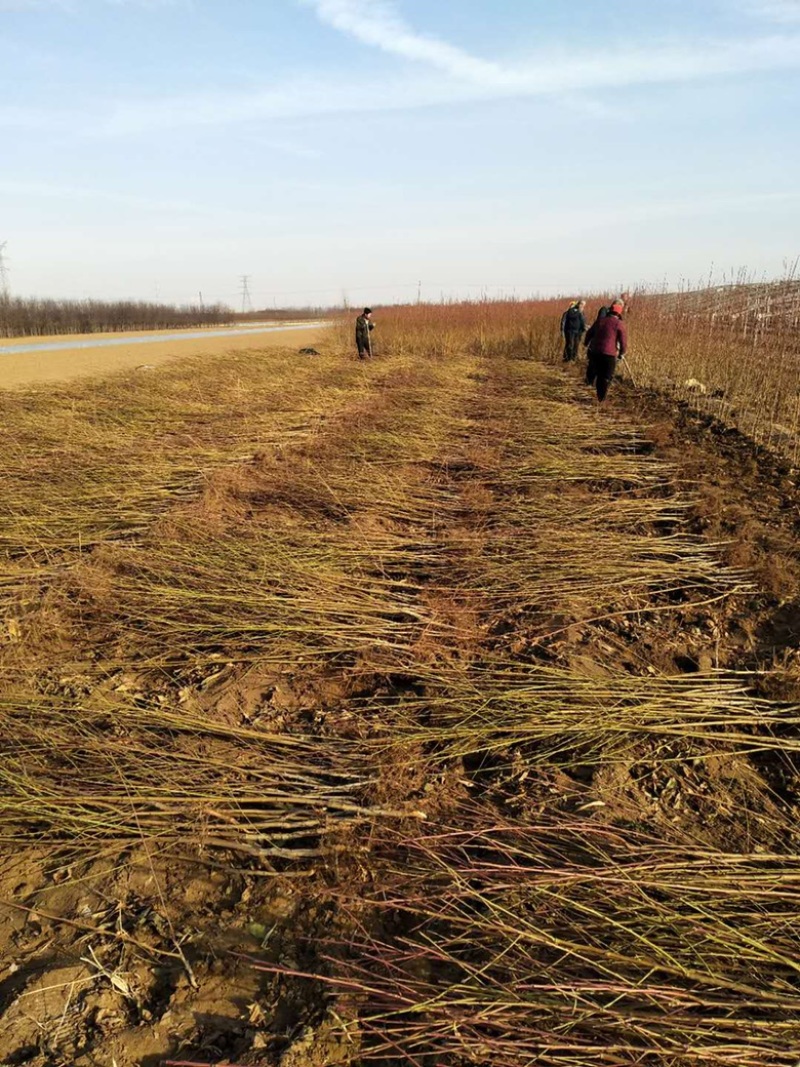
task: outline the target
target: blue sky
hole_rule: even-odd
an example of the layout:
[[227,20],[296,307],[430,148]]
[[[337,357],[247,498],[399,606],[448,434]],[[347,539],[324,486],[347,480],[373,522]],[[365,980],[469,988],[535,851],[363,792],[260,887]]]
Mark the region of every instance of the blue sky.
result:
[[744,266],[757,275],[779,275],[800,253],[800,0],[572,0],[63,0],[0,0],[0,133],[4,149],[0,180],[0,242],[6,241],[11,290],[26,295],[125,297],[237,302],[238,276],[248,273],[255,305],[384,301],[424,296],[570,292],[727,275]]

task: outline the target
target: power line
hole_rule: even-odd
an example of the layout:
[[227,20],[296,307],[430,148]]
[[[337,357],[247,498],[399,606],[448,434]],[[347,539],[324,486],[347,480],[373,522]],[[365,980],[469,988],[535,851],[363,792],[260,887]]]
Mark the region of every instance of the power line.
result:
[[[508,293],[527,292],[532,293],[544,290],[554,290],[558,292],[590,291],[598,287],[590,285],[578,286],[557,282],[548,282],[530,283],[526,285],[513,284],[457,283],[426,281],[425,285],[431,288],[440,287],[451,291],[455,290],[476,289],[488,292],[499,292]],[[417,291],[417,296],[421,296],[422,283],[399,282],[391,284],[346,286],[347,292],[374,292],[405,289]],[[324,288],[312,289],[280,290],[258,291],[258,299],[270,300],[282,296],[327,294],[338,291],[338,287],[334,284]],[[240,287],[238,295],[243,295]]]
[[251,275],[240,275],[240,292],[242,303],[242,313],[253,310],[253,306],[249,286],[251,279]]
[[4,253],[8,243],[4,241],[0,245],[0,296],[4,297],[8,297],[8,269],[6,265]]

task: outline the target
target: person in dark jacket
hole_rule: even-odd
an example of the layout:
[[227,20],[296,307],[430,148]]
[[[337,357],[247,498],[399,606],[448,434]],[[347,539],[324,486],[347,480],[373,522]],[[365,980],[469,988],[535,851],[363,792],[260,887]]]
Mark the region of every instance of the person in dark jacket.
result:
[[585,343],[588,349],[588,361],[586,383],[596,387],[597,399],[601,403],[605,400],[609,386],[614,376],[618,359],[624,359],[627,349],[627,328],[621,317],[625,307],[619,299],[612,304],[606,316],[597,319],[586,335]]
[[601,307],[598,312],[595,322],[595,325],[602,319],[608,316],[611,312],[614,303],[621,305],[624,312],[628,305],[629,301],[629,294],[626,292],[620,296],[611,304]]
[[372,347],[370,334],[374,327],[374,323],[371,322],[372,308],[365,308],[362,315],[358,316],[356,323],[355,337],[358,354],[358,358],[361,360],[372,358]]
[[587,326],[584,314],[586,304],[585,300],[579,300],[570,305],[561,320],[561,332],[565,340],[564,362],[576,361],[581,340],[587,330]]
[[[618,297],[607,305],[601,307],[598,311],[592,327],[597,327],[600,322],[612,313],[612,308],[615,304],[622,307],[621,316],[627,307],[628,301],[628,294],[624,293]],[[587,369],[587,384],[593,384],[595,379],[592,375],[592,337],[594,336],[590,330],[586,337],[584,342],[587,348],[587,356],[588,360]]]

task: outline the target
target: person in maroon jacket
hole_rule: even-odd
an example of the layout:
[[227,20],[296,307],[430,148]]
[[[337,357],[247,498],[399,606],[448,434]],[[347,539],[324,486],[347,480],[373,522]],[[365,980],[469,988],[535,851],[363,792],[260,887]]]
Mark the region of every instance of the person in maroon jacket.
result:
[[618,359],[624,359],[627,349],[627,330],[622,318],[624,306],[620,301],[616,301],[606,316],[598,319],[586,334],[585,341],[588,351],[588,360],[586,384],[596,386],[597,399],[601,403],[605,400],[609,386],[614,376]]

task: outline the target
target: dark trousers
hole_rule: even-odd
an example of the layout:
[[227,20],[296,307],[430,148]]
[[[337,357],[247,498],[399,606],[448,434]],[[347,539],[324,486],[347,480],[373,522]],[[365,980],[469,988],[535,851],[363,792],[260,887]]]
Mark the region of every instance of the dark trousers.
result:
[[586,384],[596,386],[597,400],[601,402],[605,400],[610,384],[615,374],[617,360],[615,356],[595,354],[590,352],[588,358]]
[[577,358],[581,337],[581,333],[567,333],[563,336],[565,340],[564,359],[565,362],[575,361]]
[[371,352],[370,340],[367,338],[359,338],[357,340],[358,358],[362,360],[370,358]]

